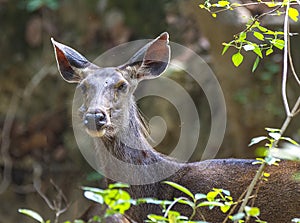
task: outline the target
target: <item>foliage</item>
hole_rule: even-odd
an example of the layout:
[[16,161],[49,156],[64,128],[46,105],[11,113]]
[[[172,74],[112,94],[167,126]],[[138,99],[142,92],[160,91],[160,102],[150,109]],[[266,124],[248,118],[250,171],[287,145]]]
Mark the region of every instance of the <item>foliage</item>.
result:
[[[255,3],[254,1],[251,5],[257,4],[258,5],[265,5],[270,8],[270,10],[258,16],[253,17],[249,18],[245,29],[239,33],[235,35],[233,40],[227,43],[223,43],[224,47],[222,53],[223,54],[227,51],[229,47],[237,48],[237,52],[232,55],[232,60],[233,64],[237,67],[243,62],[244,57],[242,51],[249,52],[247,51],[252,51],[256,56],[252,69],[253,73],[255,71],[261,59],[265,56],[270,56],[274,51],[274,47],[282,51],[285,45],[284,36],[284,32],[279,30],[272,30],[262,25],[260,21],[263,16],[269,15],[273,15],[280,16],[284,14],[283,8],[287,6],[288,0],[281,2],[271,1],[273,2],[264,2],[259,0]],[[229,1],[225,0],[218,1],[217,3],[213,3],[212,4],[210,0],[206,0],[204,4],[199,5],[200,8],[205,9],[211,13],[213,17],[216,17],[218,13],[228,10],[233,10],[239,7],[248,6],[249,4],[230,3]],[[296,8],[289,7],[288,14],[291,19],[296,22],[298,21],[299,13]]]
[[131,198],[129,194],[129,193],[124,190],[121,189],[129,187],[128,185],[120,183],[115,183],[117,184],[110,184],[108,188],[104,190],[102,189],[90,187],[85,187],[81,188],[86,192],[84,192],[84,196],[88,199],[92,200],[98,203],[107,205],[109,207],[108,208],[104,217],[106,217],[117,213],[124,214],[126,210],[128,210],[131,206],[131,204],[135,204],[135,203]]
[[[229,217],[232,221],[244,219],[247,216],[256,218],[257,222],[264,222],[259,219],[260,210],[255,207],[246,207],[244,213],[231,216],[229,211],[239,203],[234,201],[229,191],[224,189],[214,188],[206,194],[199,193],[193,194],[190,190],[183,186],[173,182],[165,181],[164,183],[182,192],[185,196],[178,197],[171,201],[169,200],[159,200],[155,198],[144,198],[132,199],[128,193],[124,188],[128,188],[129,185],[121,183],[110,184],[107,189],[102,189],[90,187],[83,187],[85,197],[90,200],[103,205],[108,205],[104,216],[94,216],[90,221],[97,222],[101,222],[106,217],[116,214],[123,214],[133,205],[137,205],[145,203],[159,205],[162,207],[162,215],[154,214],[149,214],[148,219],[144,222],[153,223],[205,223],[205,219],[199,219],[195,220],[194,217],[197,212],[201,213],[201,208],[206,207],[210,209],[217,208],[224,213],[229,213]],[[19,209],[20,213],[24,214],[41,223],[50,223],[50,220],[45,221],[37,212],[26,209]],[[184,205],[192,210],[190,216],[185,216],[173,209],[176,204]],[[85,223],[81,220],[76,220],[72,223]],[[63,223],[71,223],[69,220]]]

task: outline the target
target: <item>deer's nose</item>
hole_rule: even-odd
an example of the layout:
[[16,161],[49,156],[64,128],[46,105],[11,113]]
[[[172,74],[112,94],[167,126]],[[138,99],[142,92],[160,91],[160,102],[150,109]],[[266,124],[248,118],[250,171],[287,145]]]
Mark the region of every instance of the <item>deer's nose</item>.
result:
[[100,131],[102,127],[106,124],[107,124],[107,120],[106,115],[104,112],[100,111],[97,111],[93,112],[89,112],[85,114],[84,119],[83,121],[85,126],[90,130],[96,131]]

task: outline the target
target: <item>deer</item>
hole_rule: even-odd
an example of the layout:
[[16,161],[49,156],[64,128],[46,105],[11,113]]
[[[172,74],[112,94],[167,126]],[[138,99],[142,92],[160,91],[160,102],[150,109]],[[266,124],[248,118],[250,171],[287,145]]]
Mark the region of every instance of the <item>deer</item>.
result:
[[[152,197],[162,200],[173,200],[173,198],[183,196],[182,192],[162,183],[163,180],[175,182],[187,188],[194,193],[208,193],[213,188],[222,188],[230,191],[232,196],[236,201],[244,193],[260,166],[252,164],[254,160],[229,158],[225,159],[214,159],[195,162],[180,162],[156,151],[147,140],[148,132],[143,118],[138,110],[134,97],[134,93],[139,83],[148,79],[158,78],[167,68],[170,62],[171,52],[169,44],[169,34],[164,32],[136,52],[127,62],[116,67],[100,67],[87,59],[77,51],[70,47],[51,39],[54,47],[55,57],[60,75],[67,83],[75,83],[82,92],[85,101],[79,109],[79,115],[88,137],[93,139],[96,153],[99,159],[99,165],[103,166],[104,176],[112,176],[119,173],[124,183],[137,181],[127,189],[132,198]],[[274,165],[267,166],[265,171],[271,174],[267,181],[260,181],[255,194],[251,198],[249,202],[261,210],[260,219],[270,222],[290,222],[294,218],[300,215],[300,182],[294,179],[294,174],[300,171],[300,163],[293,161],[281,161],[278,167]],[[119,220],[112,222],[143,222],[149,213],[156,214],[161,213],[160,206],[151,204],[142,204],[130,208]],[[226,215],[215,208],[211,210],[204,206],[201,212],[195,214],[193,219],[211,222],[223,222]],[[139,182],[138,177],[151,178],[161,174],[163,170],[173,170],[177,170],[165,179],[154,182]],[[186,216],[190,216],[191,212],[188,208],[179,205],[177,208],[180,213]],[[116,164],[116,159],[134,167],[129,170]],[[147,167],[157,163],[161,164],[162,168],[152,169]],[[97,214],[97,209],[89,208],[89,213]],[[106,182],[112,183],[116,181],[107,177]],[[90,215],[86,213],[85,218]]]

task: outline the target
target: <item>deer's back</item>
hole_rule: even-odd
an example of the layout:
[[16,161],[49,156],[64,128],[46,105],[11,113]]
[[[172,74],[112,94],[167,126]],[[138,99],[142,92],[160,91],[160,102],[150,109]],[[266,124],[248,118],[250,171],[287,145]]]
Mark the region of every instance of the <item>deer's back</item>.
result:
[[[265,172],[270,173],[270,177],[265,181],[261,181],[255,186],[254,195],[250,203],[254,202],[254,206],[260,208],[261,213],[260,218],[269,222],[291,222],[291,218],[300,217],[300,181],[295,181],[295,173],[300,172],[300,162],[283,161],[277,166],[267,166]],[[234,201],[238,201],[239,197],[244,193],[252,180],[260,165],[253,165],[253,160],[225,159],[221,160],[209,160],[201,162],[187,164],[184,168],[183,174],[178,183],[188,188],[194,193],[206,193],[210,191],[214,188],[222,188],[230,191]],[[200,210],[205,216],[207,221],[216,222],[222,222],[226,216],[219,211],[209,211],[207,207]],[[178,191],[173,190],[172,198],[182,196]],[[181,210],[185,213],[186,208]]]

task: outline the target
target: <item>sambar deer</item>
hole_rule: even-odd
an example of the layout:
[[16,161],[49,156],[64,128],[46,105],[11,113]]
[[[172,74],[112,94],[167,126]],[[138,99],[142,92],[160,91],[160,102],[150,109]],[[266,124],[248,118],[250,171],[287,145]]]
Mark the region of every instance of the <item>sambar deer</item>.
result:
[[[70,83],[77,83],[85,98],[80,110],[83,125],[89,136],[93,138],[100,163],[103,167],[105,175],[119,174],[125,183],[136,181],[136,185],[131,185],[128,191],[133,198],[152,197],[164,200],[171,200],[175,197],[179,197],[183,195],[177,190],[161,183],[161,181],[144,184],[138,178],[150,179],[161,174],[164,169],[175,169],[174,174],[163,180],[172,181],[188,188],[194,193],[206,193],[215,188],[223,188],[229,190],[236,201],[246,190],[259,167],[252,164],[253,160],[233,159],[219,159],[190,163],[182,163],[161,154],[154,150],[147,140],[147,132],[136,105],[133,94],[140,81],[159,77],[168,67],[170,56],[169,37],[168,33],[163,33],[143,47],[124,64],[116,67],[100,67],[90,62],[75,50],[52,39],[59,71],[63,79]],[[279,166],[268,166],[265,171],[271,174],[268,181],[261,181],[257,187],[256,193],[249,201],[261,209],[260,218],[270,223],[289,222],[295,217],[300,217],[300,182],[293,179],[294,174],[300,171],[300,162],[282,161]],[[143,222],[149,213],[160,213],[160,209],[157,205],[143,204],[131,208],[125,215],[137,222]],[[222,222],[226,215],[215,208],[211,210],[203,206],[201,213],[196,213],[194,219],[212,222]],[[189,216],[191,211],[178,205],[179,211],[184,215]],[[115,163],[116,159],[135,168],[128,169]],[[163,168],[147,168],[156,163],[161,163]],[[110,183],[115,179],[106,179]],[[101,155],[107,153],[111,156]]]

